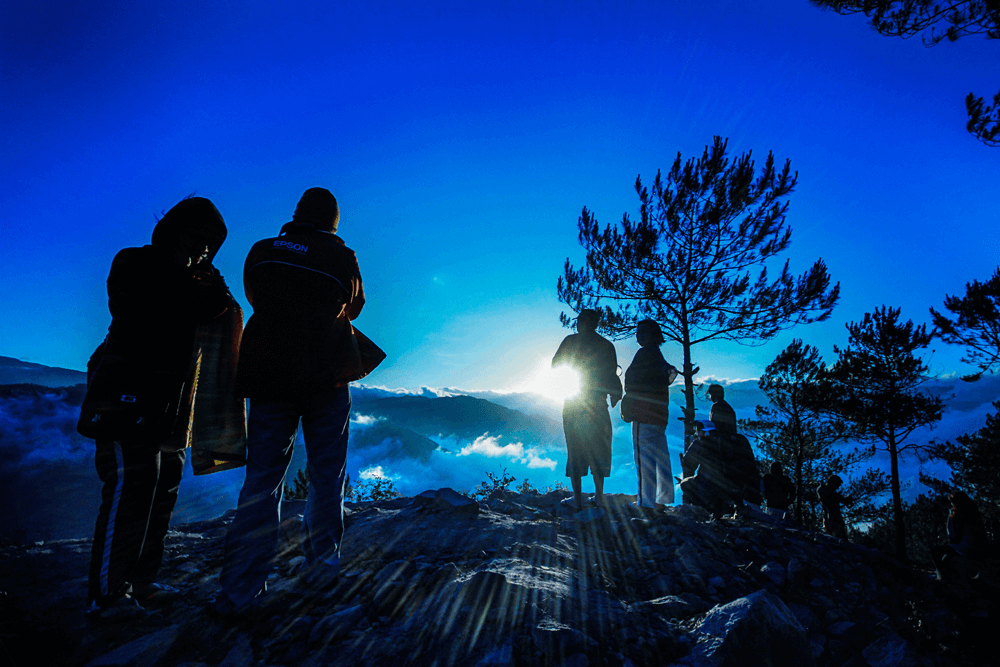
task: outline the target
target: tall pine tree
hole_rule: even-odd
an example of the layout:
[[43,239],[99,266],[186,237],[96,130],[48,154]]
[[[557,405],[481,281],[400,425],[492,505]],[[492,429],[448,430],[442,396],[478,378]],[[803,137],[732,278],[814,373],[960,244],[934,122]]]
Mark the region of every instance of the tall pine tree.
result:
[[961,378],[967,381],[978,380],[984,373],[989,372],[1000,362],[1000,267],[984,284],[977,281],[967,283],[965,296],[945,296],[944,308],[952,316],[930,309],[937,335],[950,344],[964,345],[968,351],[962,361],[978,366],[979,372]]
[[899,473],[899,459],[907,453],[916,449],[916,443],[906,441],[916,429],[933,426],[941,417],[943,409],[941,399],[922,392],[918,389],[927,379],[928,366],[916,355],[932,341],[925,325],[915,326],[911,320],[900,322],[900,310],[883,306],[872,313],[866,313],[862,322],[853,322],[847,325],[849,336],[847,348],[834,350],[840,355],[831,372],[837,391],[831,403],[832,411],[851,424],[856,436],[884,449],[889,454],[893,518],[897,556],[906,559],[906,539]]
[[[789,195],[798,181],[787,160],[779,171],[770,152],[759,174],[750,151],[731,161],[727,154],[727,140],[717,137],[700,158],[683,161],[679,152],[670,171],[664,176],[659,171],[650,189],[637,178],[635,188],[640,200],[640,219],[634,222],[626,213],[619,224],[602,227],[586,207],[578,220],[579,240],[586,252],[586,265],[576,270],[568,259],[557,285],[559,299],[575,311],[599,307],[601,300],[613,303],[603,308],[603,331],[618,339],[631,334],[637,321],[649,318],[659,323],[666,338],[682,346],[686,422],[693,419],[695,410],[694,375],[699,371],[690,358],[693,345],[719,338],[753,345],[770,339],[785,327],[827,319],[839,297],[839,284],[832,287],[824,262],[818,259],[808,271],[797,277],[790,274],[787,261],[778,276],[771,280],[764,264],[789,248],[791,231],[785,223]],[[560,319],[569,327],[571,318],[564,313]],[[751,269],[760,270],[752,280]]]
[[867,519],[873,512],[873,499],[888,490],[888,481],[876,471],[869,471],[853,480],[847,476],[875,453],[870,448],[849,450],[835,447],[836,443],[844,443],[850,434],[846,423],[829,413],[827,408],[834,391],[828,370],[817,349],[796,339],[769,364],[757,384],[770,402],[770,406],[757,406],[755,419],[741,420],[741,428],[753,438],[761,454],[762,472],[773,462],[780,462],[796,486],[794,515],[797,522],[810,528],[819,529],[819,521],[812,498],[815,490],[830,474],[837,473],[847,478],[844,493],[855,501],[851,508],[845,508],[845,514],[859,521]]

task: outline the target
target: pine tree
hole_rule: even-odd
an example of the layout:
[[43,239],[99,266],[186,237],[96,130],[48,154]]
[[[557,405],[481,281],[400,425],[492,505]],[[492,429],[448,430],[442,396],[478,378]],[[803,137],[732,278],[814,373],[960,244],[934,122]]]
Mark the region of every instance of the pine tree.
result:
[[[634,223],[626,213],[620,224],[602,227],[586,207],[578,220],[579,239],[586,252],[586,265],[576,270],[568,259],[557,285],[559,299],[577,312],[585,308],[598,308],[602,299],[615,303],[604,307],[602,331],[617,339],[630,335],[637,321],[648,318],[658,321],[666,338],[682,346],[686,422],[693,420],[695,409],[694,376],[699,370],[691,360],[691,347],[716,338],[757,345],[774,337],[779,331],[794,325],[827,319],[839,297],[839,285],[832,286],[823,260],[817,260],[807,272],[797,278],[789,272],[787,261],[776,279],[770,280],[764,264],[789,248],[791,231],[785,224],[789,196],[798,180],[787,160],[780,171],[775,168],[774,156],[770,152],[759,175],[750,151],[731,161],[727,156],[727,140],[717,137],[700,158],[683,161],[679,153],[666,177],[658,172],[650,190],[637,178],[635,185],[640,201],[640,220]],[[568,327],[572,319],[563,313],[560,320]],[[750,269],[761,267],[752,281]]]
[[962,361],[979,366],[979,372],[962,377],[967,381],[978,380],[985,372],[992,372],[992,368],[1000,361],[1000,267],[986,283],[975,281],[967,284],[965,297],[945,295],[944,308],[953,315],[954,320],[932,308],[930,312],[936,329],[935,333],[948,343],[966,346],[967,352]]
[[870,448],[841,451],[835,448],[836,443],[847,441],[848,429],[844,422],[831,415],[826,409],[833,391],[829,373],[817,349],[796,339],[769,364],[757,384],[770,402],[770,406],[757,406],[755,419],[741,421],[741,428],[754,438],[761,455],[762,472],[766,472],[770,462],[779,462],[788,473],[796,487],[794,514],[797,523],[818,530],[820,521],[815,504],[809,502],[818,486],[835,473],[847,478],[844,493],[856,501],[850,508],[845,508],[845,517],[855,521],[865,521],[872,512],[874,499],[886,491],[889,485],[883,475],[868,473],[855,480],[848,475],[875,452]]
[[992,538],[996,539],[1000,522],[1000,428],[1000,400],[992,404],[999,411],[987,416],[985,425],[977,432],[957,437],[956,442],[932,443],[928,452],[931,457],[946,462],[952,470],[951,478],[945,483],[923,478],[924,483],[940,491],[961,490],[977,501],[983,512],[985,521]]
[[898,466],[900,458],[917,448],[915,443],[906,440],[918,428],[931,427],[941,418],[943,407],[940,399],[919,391],[919,387],[926,381],[928,366],[915,354],[930,344],[931,336],[924,325],[915,327],[911,319],[904,323],[899,322],[900,310],[883,306],[872,313],[866,313],[862,322],[848,324],[849,338],[847,348],[834,348],[839,357],[831,372],[837,390],[831,403],[831,410],[851,425],[856,436],[888,451],[890,463],[890,480],[897,557],[906,559],[906,537]]
[[[1000,0],[953,0],[933,3],[929,0],[811,0],[812,4],[843,14],[862,13],[869,17],[871,26],[882,35],[907,38],[921,33],[925,46],[933,46],[945,40],[953,42],[964,36],[982,34],[988,39],[1000,39]],[[988,105],[983,98],[970,92],[966,98],[968,118],[967,130],[986,145],[995,147],[1000,146],[1000,91],[993,98],[993,105]]]

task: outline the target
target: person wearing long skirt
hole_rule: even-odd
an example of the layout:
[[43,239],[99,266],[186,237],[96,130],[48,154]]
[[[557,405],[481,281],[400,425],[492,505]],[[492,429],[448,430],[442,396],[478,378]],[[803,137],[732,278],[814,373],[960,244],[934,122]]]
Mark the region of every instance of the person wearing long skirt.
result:
[[666,438],[666,429],[668,422],[669,386],[677,376],[677,370],[663,358],[659,346],[665,341],[661,329],[654,320],[643,320],[637,324],[636,337],[640,347],[625,374],[625,396],[622,402],[622,418],[632,424],[633,445],[638,476],[638,505],[643,508],[661,509],[674,502],[674,486]]

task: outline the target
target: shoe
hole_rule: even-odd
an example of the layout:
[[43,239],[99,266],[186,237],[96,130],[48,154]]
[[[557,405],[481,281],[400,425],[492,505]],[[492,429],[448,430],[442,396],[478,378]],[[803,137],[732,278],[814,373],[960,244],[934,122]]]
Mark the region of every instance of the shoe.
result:
[[207,607],[210,612],[219,617],[229,619],[241,616],[240,612],[236,606],[221,589],[207,602]]
[[296,578],[297,587],[302,593],[310,596],[325,597],[336,591],[340,582],[339,571],[339,566],[333,566],[322,563],[303,564]]
[[102,607],[95,602],[91,606],[85,613],[88,620],[104,622],[122,622],[139,618],[145,617],[147,612],[136,600],[129,595],[125,595],[117,600]]
[[153,583],[133,584],[131,596],[142,604],[156,606],[171,604],[181,599],[183,595],[180,590],[168,585],[151,582]]
[[575,500],[575,497],[571,496],[560,501],[560,505],[569,509],[575,512],[578,512],[582,510],[582,508],[578,507]]
[[654,508],[642,506],[638,501],[627,504],[629,507],[634,508],[640,511],[644,514],[648,516],[654,516],[660,513]]
[[248,603],[239,608],[220,588],[206,605],[209,612],[223,619],[230,620],[253,621],[264,612],[260,594]]

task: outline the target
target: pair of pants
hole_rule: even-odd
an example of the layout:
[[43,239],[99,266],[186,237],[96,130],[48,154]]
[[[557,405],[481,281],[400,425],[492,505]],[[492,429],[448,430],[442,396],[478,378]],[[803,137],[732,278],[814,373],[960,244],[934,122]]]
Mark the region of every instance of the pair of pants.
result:
[[95,529],[89,575],[88,605],[107,606],[127,593],[131,584],[154,582],[162,562],[165,538],[176,500],[186,458],[186,451],[161,452],[155,444],[126,441],[96,441],[95,466],[103,484],[101,503]]
[[666,505],[674,503],[674,485],[665,432],[666,426],[632,422],[632,431],[635,460],[638,477],[638,501],[640,506],[651,508],[657,504]]
[[318,397],[283,400],[251,399],[248,418],[246,478],[240,494],[236,514],[227,534],[221,584],[225,595],[238,607],[244,606],[265,590],[279,536],[280,504],[285,477],[291,458],[300,419],[302,424],[307,457],[309,487],[302,528],[302,543],[307,564],[324,571],[329,579],[339,574],[339,553],[344,530],[343,505],[351,403],[349,387],[344,386]]

